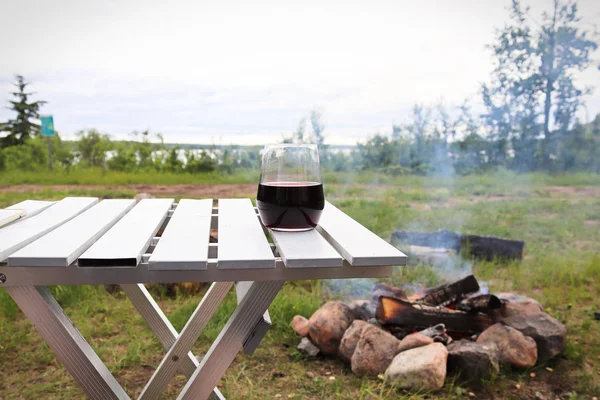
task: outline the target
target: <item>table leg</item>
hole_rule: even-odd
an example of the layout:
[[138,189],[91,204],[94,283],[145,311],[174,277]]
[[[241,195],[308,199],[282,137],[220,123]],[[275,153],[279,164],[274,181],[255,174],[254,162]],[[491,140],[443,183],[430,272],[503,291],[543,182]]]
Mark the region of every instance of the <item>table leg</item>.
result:
[[129,399],[129,397],[94,351],[67,316],[46,287],[23,286],[5,287],[8,292],[60,361],[84,390],[88,398],[101,400],[114,399]]
[[[244,352],[249,355],[252,355],[270,328],[272,326],[268,309],[258,320],[250,335],[245,342],[243,346]],[[238,304],[239,304],[253,283],[252,281],[241,281],[236,283],[236,292]]]
[[158,399],[167,387],[170,381],[175,374],[180,365],[179,360],[184,359],[215,312],[233,285],[233,282],[217,282],[212,284],[210,288],[187,322],[172,346],[171,346],[139,397],[140,400]]
[[[175,342],[178,337],[178,333],[143,284],[122,284],[121,287],[128,297],[138,312],[143,318],[157,337],[165,350],[169,350]],[[194,373],[199,363],[191,351],[185,356],[180,359],[179,371],[188,378]],[[208,398],[211,400],[225,400],[225,398],[215,386],[212,395]]]
[[194,399],[203,400],[207,399],[215,386],[230,365],[261,317],[286,281],[263,281],[261,282],[254,282],[231,316],[228,321],[192,376],[189,380],[180,394],[177,400],[190,400]]

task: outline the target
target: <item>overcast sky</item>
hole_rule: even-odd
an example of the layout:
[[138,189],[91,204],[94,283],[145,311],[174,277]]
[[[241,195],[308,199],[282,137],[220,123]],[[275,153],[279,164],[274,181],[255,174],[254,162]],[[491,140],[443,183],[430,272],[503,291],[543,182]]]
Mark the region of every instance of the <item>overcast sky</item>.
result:
[[[33,83],[32,89],[49,102],[41,111],[54,115],[55,125],[63,136],[71,137],[77,130],[94,127],[121,139],[134,129],[161,132],[169,142],[238,144],[271,142],[294,130],[302,116],[315,106],[323,111],[329,143],[348,144],[378,132],[389,132],[393,123],[404,122],[413,103],[433,104],[443,98],[449,104],[459,104],[469,96],[476,104],[479,85],[488,78],[491,66],[485,46],[493,40],[494,29],[507,22],[509,0],[383,1],[303,1],[295,5],[279,0],[256,1],[90,1],[0,0],[0,103],[6,104],[13,74],[20,73]],[[600,109],[600,73],[592,71],[578,78],[581,83],[597,85],[596,93],[587,99],[587,114],[592,118]],[[600,24],[600,0],[579,0],[579,10],[587,25]],[[551,0],[530,0],[533,14],[539,22],[540,11],[551,6]],[[12,114],[2,108],[0,121]]]

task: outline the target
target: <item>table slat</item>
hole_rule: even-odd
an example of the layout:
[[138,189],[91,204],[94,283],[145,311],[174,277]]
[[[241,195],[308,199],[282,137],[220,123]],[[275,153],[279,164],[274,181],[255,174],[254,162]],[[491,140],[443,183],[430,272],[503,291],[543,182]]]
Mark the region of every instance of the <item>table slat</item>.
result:
[[316,228],[351,265],[356,266],[397,265],[405,265],[407,260],[407,256],[372,232],[327,201],[321,218],[319,224]]
[[38,214],[57,202],[53,201],[31,200],[25,200],[21,202],[6,208],[9,209],[20,209],[25,211],[25,215],[22,219],[28,218]]
[[8,256],[27,245],[88,209],[98,202],[98,198],[84,197],[77,198],[73,197],[67,197],[48,208],[37,215],[7,226],[0,229],[0,261],[5,260]]
[[300,232],[280,232],[271,230],[270,234],[286,267],[290,268],[301,267],[342,267],[343,259],[337,251],[315,230]]
[[212,199],[196,200],[182,199],[178,205],[150,258],[148,263],[151,270],[158,270],[167,269],[171,270],[206,269],[207,265],[212,209]]
[[135,199],[109,199],[101,202],[39,239],[13,254],[8,259],[9,266],[47,266],[66,267],[73,262],[100,237],[105,233],[130,210],[135,206]]
[[147,249],[152,239],[161,227],[167,216],[168,211],[173,203],[173,199],[143,199],[80,257],[78,263],[80,267],[87,266],[135,266],[140,262],[142,253]]
[[24,210],[16,209],[0,209],[0,227],[7,225],[21,218],[26,214]]
[[218,269],[271,268],[275,268],[275,258],[267,240],[250,199],[219,199],[218,204]]

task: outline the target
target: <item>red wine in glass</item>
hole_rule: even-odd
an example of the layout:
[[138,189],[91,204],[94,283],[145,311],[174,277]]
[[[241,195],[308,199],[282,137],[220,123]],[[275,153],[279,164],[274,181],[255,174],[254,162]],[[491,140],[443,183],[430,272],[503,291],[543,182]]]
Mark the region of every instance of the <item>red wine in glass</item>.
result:
[[257,200],[257,205],[263,224],[268,228],[295,231],[312,229],[317,225],[325,204],[323,185],[318,182],[261,182],[258,187]]

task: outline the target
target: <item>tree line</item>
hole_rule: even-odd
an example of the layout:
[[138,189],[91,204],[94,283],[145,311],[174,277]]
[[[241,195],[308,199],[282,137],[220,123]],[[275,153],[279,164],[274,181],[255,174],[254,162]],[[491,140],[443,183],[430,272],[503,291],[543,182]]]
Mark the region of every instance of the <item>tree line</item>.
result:
[[[333,151],[327,147],[323,114],[317,108],[301,119],[297,129],[281,140],[290,143],[314,142],[319,145],[323,167],[334,171],[375,170],[391,174],[423,174],[476,173],[504,167],[519,172],[542,171],[583,171],[600,172],[600,113],[591,122],[583,123],[577,118],[584,106],[584,97],[592,92],[593,88],[577,85],[576,75],[589,68],[600,69],[591,58],[598,45],[595,34],[584,28],[575,0],[554,0],[551,12],[544,12],[538,21],[520,1],[512,0],[509,23],[496,31],[494,39],[488,47],[494,66],[490,79],[481,85],[479,103],[483,105],[483,111],[474,112],[469,99],[457,107],[446,106],[443,101],[436,105],[415,105],[405,123],[392,126],[391,134],[375,134],[355,148],[350,154]],[[198,151],[165,145],[161,135],[135,131],[131,141],[111,141],[109,136],[93,130],[77,132],[78,140],[66,142],[57,135],[51,139],[55,162],[59,168],[67,169],[92,167],[129,172],[142,171],[161,171],[191,173],[216,171],[231,173],[238,169],[256,169],[259,164],[259,147],[208,148]],[[42,169],[47,163],[46,143],[40,138],[38,118],[45,101],[30,101],[31,93],[27,92],[28,84],[22,76],[17,76],[10,108],[17,116],[0,125],[0,170],[14,169],[23,170]]]

